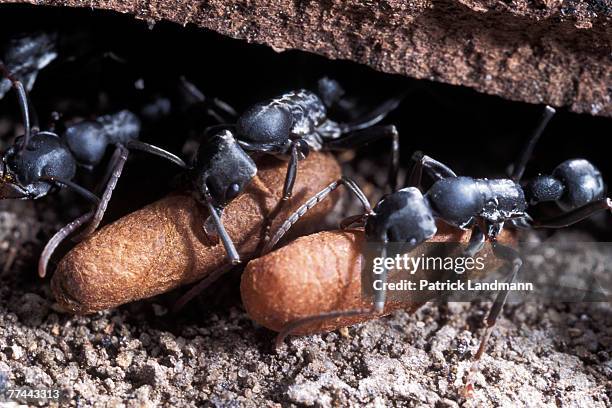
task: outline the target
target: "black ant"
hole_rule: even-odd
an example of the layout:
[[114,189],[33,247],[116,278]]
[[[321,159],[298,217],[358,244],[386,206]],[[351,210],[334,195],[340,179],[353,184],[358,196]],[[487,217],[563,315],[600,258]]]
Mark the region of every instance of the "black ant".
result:
[[[523,263],[517,251],[495,241],[507,222],[519,228],[562,228],[573,224],[601,210],[612,210],[612,200],[605,197],[605,188],[601,173],[589,161],[582,159],[567,160],[555,168],[551,175],[541,175],[523,184],[519,183],[536,143],[555,111],[547,106],[541,121],[517,161],[510,178],[500,179],[480,179],[458,176],[447,166],[419,152],[414,154],[415,165],[409,179],[410,186],[383,197],[373,209],[355,182],[345,179],[335,182],[309,200],[288,218],[264,248],[263,253],[269,252],[291,226],[306,212],[339,186],[346,185],[355,193],[365,208],[364,214],[347,218],[341,223],[342,227],[359,224],[365,227],[366,241],[380,244],[381,256],[386,256],[387,244],[392,242],[405,244],[406,250],[410,250],[437,234],[436,219],[463,230],[472,229],[471,238],[465,250],[466,255],[473,256],[482,249],[486,240],[491,241],[494,254],[500,259],[508,261],[512,266],[507,282],[513,282]],[[337,317],[367,314],[380,314],[385,308],[386,292],[384,288],[374,291],[374,301],[372,309],[331,312],[300,319],[287,325],[277,337],[278,348],[286,337],[303,325]],[[473,373],[477,371],[480,358],[483,354],[492,329],[506,301],[508,294],[506,290],[498,293],[485,321],[486,329],[468,375],[466,391],[471,392]],[[559,215],[549,219],[535,220],[528,214],[533,205],[543,202],[555,202],[563,212]],[[419,189],[423,170],[435,181],[424,195]],[[375,278],[385,282],[387,278],[387,270]]]
[[[218,100],[213,103],[223,111],[219,118],[229,115],[235,124],[222,124],[209,129],[225,129],[200,146],[194,169],[194,185],[199,198],[210,209],[210,216],[204,225],[207,235],[213,237],[220,236],[232,264],[238,264],[241,260],[221,221],[221,214],[224,207],[242,192],[256,173],[257,169],[249,154],[270,154],[289,161],[281,200],[268,216],[264,230],[266,238],[270,223],[291,197],[298,170],[298,162],[307,157],[310,151],[340,151],[354,148],[382,138],[390,138],[392,142],[392,160],[390,172],[390,182],[393,189],[399,164],[399,137],[394,125],[375,126],[400,104],[403,96],[390,99],[360,119],[346,123],[337,122],[328,118],[327,109],[337,104],[340,108],[353,106],[343,98],[344,91],[336,81],[325,78],[319,81],[319,97],[316,93],[303,89],[286,93],[276,98],[254,105],[238,117],[230,106]],[[204,100],[203,94],[190,83],[185,82],[187,88],[197,99]]]
[[[187,167],[182,159],[160,148],[138,140],[141,124],[137,116],[126,110],[113,114],[101,116],[94,120],[84,121],[68,126],[61,136],[49,131],[39,131],[37,127],[30,128],[30,110],[25,89],[16,80],[12,81],[24,95],[20,99],[20,104],[26,126],[25,134],[17,138],[12,146],[0,156],[0,199],[36,199],[46,196],[61,187],[67,187],[96,205],[96,209],[75,220],[64,227],[53,236],[44,249],[39,262],[39,276],[45,276],[48,262],[55,249],[70,234],[89,221],[88,225],[81,234],[82,238],[92,233],[100,224],[128,156],[128,149],[141,150],[166,159],[184,168]],[[73,182],[78,166],[92,168],[100,164],[110,144],[114,145],[115,149],[102,183],[105,187],[102,197],[98,198],[94,193]]]

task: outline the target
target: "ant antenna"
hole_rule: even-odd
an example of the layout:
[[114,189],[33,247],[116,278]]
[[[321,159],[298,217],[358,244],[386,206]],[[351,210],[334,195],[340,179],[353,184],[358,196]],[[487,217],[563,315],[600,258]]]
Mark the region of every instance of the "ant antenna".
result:
[[27,93],[21,81],[17,80],[10,72],[3,62],[0,61],[0,71],[6,78],[10,80],[17,94],[19,106],[22,114],[24,129],[24,139],[19,148],[20,153],[24,151],[28,144],[31,137],[31,125]]
[[526,168],[527,164],[533,153],[534,148],[547,125],[556,112],[555,109],[547,105],[545,108],[538,125],[533,132],[528,142],[521,153],[513,171],[511,178],[517,182],[521,179]]
[[325,188],[316,194],[303,204],[287,218],[285,222],[280,226],[276,232],[264,246],[261,253],[263,255],[271,251],[280,240],[297,221],[311,209],[328,196],[332,192],[342,185],[345,185],[359,200],[363,206],[366,214],[370,214],[372,211],[371,206],[365,195],[353,180],[344,177],[331,183]]

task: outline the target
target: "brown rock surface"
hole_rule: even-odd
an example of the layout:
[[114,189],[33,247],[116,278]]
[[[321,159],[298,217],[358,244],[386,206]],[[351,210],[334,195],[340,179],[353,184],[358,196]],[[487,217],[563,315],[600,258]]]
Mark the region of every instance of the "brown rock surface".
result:
[[336,59],[347,59],[368,65],[381,71],[471,87],[481,92],[532,103],[546,103],[596,115],[612,116],[612,4],[610,0],[540,0],[534,1],[518,0],[510,2],[487,0],[424,0],[406,1],[392,0],[375,2],[328,0],[324,1],[208,0],[193,1],[157,0],[146,2],[106,0],[84,2],[73,0],[30,1],[25,3],[110,9],[153,22],[167,20],[186,25],[190,23],[236,38],[269,45],[277,50],[300,49]]

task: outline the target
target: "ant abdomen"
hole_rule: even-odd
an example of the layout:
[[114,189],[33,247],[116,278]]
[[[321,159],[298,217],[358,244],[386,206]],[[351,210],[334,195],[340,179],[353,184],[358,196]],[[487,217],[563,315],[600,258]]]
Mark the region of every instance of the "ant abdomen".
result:
[[571,159],[562,163],[554,169],[552,176],[560,181],[564,186],[564,191],[560,198],[557,202],[560,208],[567,211],[580,207],[597,200],[603,198],[605,191],[604,181],[599,170],[588,161],[584,159]]

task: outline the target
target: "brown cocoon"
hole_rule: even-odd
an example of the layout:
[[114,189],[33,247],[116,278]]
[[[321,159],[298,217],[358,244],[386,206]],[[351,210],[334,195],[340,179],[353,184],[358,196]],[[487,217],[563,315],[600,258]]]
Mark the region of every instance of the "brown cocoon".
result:
[[[89,313],[110,308],[136,300],[150,297],[199,280],[226,264],[226,253],[222,243],[214,244],[208,241],[203,231],[203,224],[208,212],[189,195],[171,195],[126,216],[103,228],[71,250],[60,262],[51,282],[54,295],[62,308],[75,313]],[[281,197],[288,163],[270,158],[258,162],[258,174],[244,193],[230,203],[224,211],[222,220],[244,261],[253,256],[260,242],[264,218],[273,208]],[[307,199],[341,176],[340,168],[333,156],[321,153],[313,153],[300,163],[293,197],[274,221],[272,231]],[[308,213],[297,225],[298,229],[318,221],[334,207],[337,195],[333,195]]]
[[[298,319],[327,312],[371,308],[371,303],[362,298],[361,280],[363,247],[365,240],[363,229],[341,231],[339,230],[322,232],[299,238],[282,248],[249,262],[242,276],[241,283],[241,293],[244,307],[252,319],[266,328],[279,332],[285,325]],[[307,325],[298,330],[294,334],[306,334],[330,331],[374,318],[373,314],[332,319]],[[469,242],[470,232],[452,228],[444,224],[438,224],[438,233],[428,242]],[[388,314],[397,309],[405,309],[412,313],[425,302],[421,291],[419,298],[402,302],[388,302],[383,315]],[[513,242],[513,236],[505,230],[499,238],[501,242]],[[490,265],[494,268],[501,266],[502,262],[496,262]],[[422,252],[427,256],[429,251],[426,247]],[[417,280],[422,271],[415,274]],[[491,259],[492,254],[488,252],[487,257]],[[483,255],[491,249],[484,249]]]

